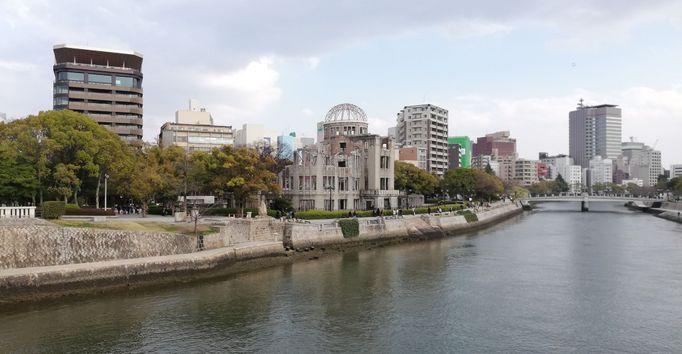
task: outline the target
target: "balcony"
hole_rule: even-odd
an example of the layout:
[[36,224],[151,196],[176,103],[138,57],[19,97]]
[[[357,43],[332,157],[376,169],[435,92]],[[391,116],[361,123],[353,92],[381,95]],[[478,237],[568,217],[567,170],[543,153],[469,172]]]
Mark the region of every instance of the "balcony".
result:
[[143,98],[136,95],[115,94],[107,93],[101,93],[78,91],[69,91],[68,96],[70,98],[92,100],[117,101],[115,102],[128,102],[142,104],[143,102]]
[[117,105],[97,103],[83,102],[69,102],[68,108],[72,110],[79,110],[91,112],[93,111],[98,112],[106,112],[127,113],[143,115],[143,109],[138,107],[124,105]]

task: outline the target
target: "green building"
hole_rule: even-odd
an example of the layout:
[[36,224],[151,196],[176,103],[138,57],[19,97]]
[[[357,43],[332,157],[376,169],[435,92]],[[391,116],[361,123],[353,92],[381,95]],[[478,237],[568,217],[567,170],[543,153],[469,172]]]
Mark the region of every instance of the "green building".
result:
[[467,136],[457,136],[453,137],[448,137],[448,167],[451,169],[459,167],[470,168],[471,164],[472,152],[471,153],[472,144],[470,138]]

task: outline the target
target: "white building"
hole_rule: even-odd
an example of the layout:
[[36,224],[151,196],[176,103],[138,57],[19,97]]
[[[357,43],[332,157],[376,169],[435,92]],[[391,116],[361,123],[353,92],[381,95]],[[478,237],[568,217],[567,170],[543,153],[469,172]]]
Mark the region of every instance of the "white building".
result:
[[598,183],[604,184],[613,182],[613,164],[612,160],[608,159],[603,159],[598,155],[590,160],[586,183],[587,187],[591,187]]
[[480,155],[472,157],[471,165],[473,168],[484,169],[489,166],[495,175],[499,177],[500,175],[500,163],[496,160],[494,156],[488,155]]
[[367,120],[366,114],[357,105],[343,104],[332,108],[327,115],[323,127],[325,134],[321,142],[297,150],[294,154],[293,164],[286,167],[279,177],[285,196],[291,200],[293,206],[299,210],[319,209],[334,210],[359,210],[379,208],[397,208],[399,192],[394,189],[394,163],[397,157],[397,150],[392,139],[370,134],[366,132]]
[[619,173],[625,179],[639,179],[643,180],[644,186],[655,186],[658,180],[658,176],[662,174],[663,170],[661,160],[661,152],[650,147],[643,143],[632,141],[622,143],[622,157],[617,160],[616,167]]
[[615,105],[605,104],[594,106],[584,106],[581,101],[576,110],[569,113],[569,154],[574,160],[575,164],[579,165],[584,168],[589,168],[589,161],[597,155],[601,156],[605,159],[615,160],[621,153],[622,129],[622,113],[620,108]]
[[397,114],[397,143],[402,146],[410,146],[427,148],[427,171],[435,173],[441,177],[448,168],[448,111],[440,107],[430,104],[422,104],[418,105],[406,106]]
[[635,178],[636,179],[624,179],[621,184],[625,186],[626,186],[632,183],[640,187],[643,187],[643,180]]
[[671,179],[677,177],[682,177],[682,164],[674,164],[670,166],[670,177]]
[[573,164],[573,158],[563,155],[559,155],[545,158],[541,160],[549,165],[550,175],[550,179],[555,180],[560,175],[568,185],[571,193],[578,193],[582,191],[582,170],[581,166]]
[[225,145],[232,145],[234,141],[233,131],[231,126],[214,125],[212,116],[205,108],[201,108],[196,100],[192,99],[189,103],[189,109],[176,111],[174,123],[168,122],[161,126],[159,137],[159,142],[160,146],[165,147],[173,145],[179,146],[187,151],[211,151],[213,148]]
[[234,134],[235,141],[235,145],[239,147],[244,146],[265,146],[276,147],[278,134],[271,130],[266,128],[261,124],[243,124],[242,129],[236,130]]

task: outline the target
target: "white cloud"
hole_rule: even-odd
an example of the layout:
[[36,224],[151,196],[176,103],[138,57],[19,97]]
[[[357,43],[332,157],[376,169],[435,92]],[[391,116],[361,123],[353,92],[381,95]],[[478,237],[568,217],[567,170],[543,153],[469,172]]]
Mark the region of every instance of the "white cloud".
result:
[[306,59],[308,60],[307,61],[309,69],[314,70],[318,67],[320,63],[320,59],[317,57],[310,57]]
[[662,151],[662,158],[665,165],[682,162],[682,151],[679,147],[680,122],[682,118],[682,89],[667,89],[661,90],[645,87],[634,87],[625,90],[599,93],[582,90],[564,96],[516,98],[476,96],[465,96],[455,97],[446,105],[450,110],[450,135],[467,135],[473,138],[496,131],[509,130],[512,136],[517,138],[517,148],[521,157],[535,159],[540,151],[552,153],[568,153],[568,112],[574,109],[579,99],[584,98],[586,104],[599,104],[606,103],[617,104],[623,109],[623,140],[627,140],[629,136],[635,136],[637,140],[652,145],[658,141],[657,148]]
[[249,62],[244,68],[233,72],[225,73],[217,73],[205,75],[203,85],[206,89],[215,90],[214,95],[220,95],[222,102],[214,102],[233,113],[238,112],[248,115],[252,115],[265,110],[280,98],[281,94],[281,90],[278,86],[279,73],[273,67],[273,60],[267,57],[263,57],[257,60]]
[[455,21],[444,24],[443,28],[450,38],[457,39],[504,34],[511,32],[515,28],[511,25],[486,21],[479,19],[467,19],[463,20]]
[[303,108],[301,112],[306,116],[309,117],[313,116],[314,112],[309,108]]

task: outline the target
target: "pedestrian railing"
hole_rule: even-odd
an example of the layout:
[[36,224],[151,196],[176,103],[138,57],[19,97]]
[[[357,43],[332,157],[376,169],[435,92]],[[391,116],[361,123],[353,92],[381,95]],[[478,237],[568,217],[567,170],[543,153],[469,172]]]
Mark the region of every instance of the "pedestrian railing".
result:
[[0,207],[0,218],[35,218],[35,213],[36,207],[32,206],[29,207],[12,206],[8,207]]

